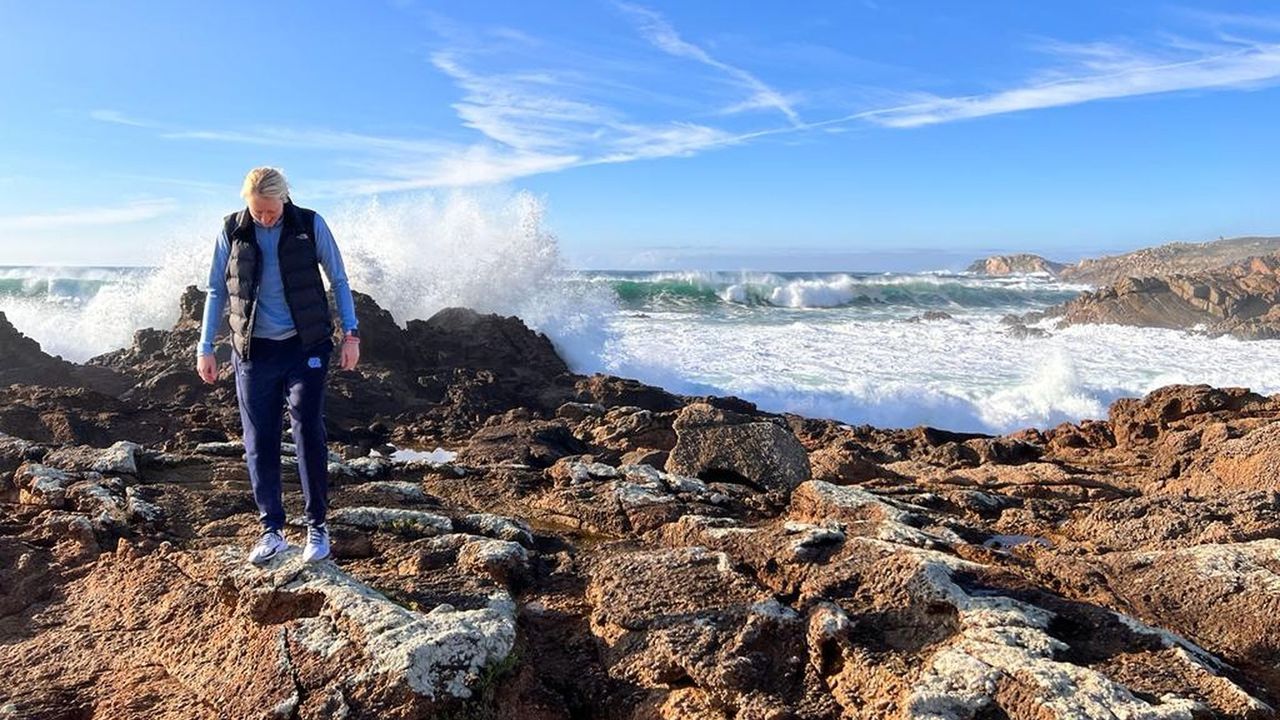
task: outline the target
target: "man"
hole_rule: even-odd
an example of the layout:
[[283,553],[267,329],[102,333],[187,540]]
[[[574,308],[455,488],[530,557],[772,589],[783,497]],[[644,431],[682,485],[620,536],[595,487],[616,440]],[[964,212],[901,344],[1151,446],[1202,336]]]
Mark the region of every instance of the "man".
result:
[[248,172],[241,193],[248,207],[225,217],[210,270],[200,343],[197,350],[197,372],[206,383],[215,383],[218,371],[212,343],[225,306],[229,301],[232,359],[249,474],[263,532],[248,554],[249,561],[261,565],[289,546],[282,533],[285,522],[281,483],[282,406],[287,402],[298,464],[308,529],[303,559],[312,563],[329,556],[330,544],[326,523],[328,454],[323,409],[326,376],[333,345],[332,317],[319,269],[322,265],[333,291],[344,331],[340,360],[342,370],[354,369],[359,359],[359,339],[353,301],[341,257],[331,232],[319,214],[291,203],[287,180],[277,168],[259,167]]

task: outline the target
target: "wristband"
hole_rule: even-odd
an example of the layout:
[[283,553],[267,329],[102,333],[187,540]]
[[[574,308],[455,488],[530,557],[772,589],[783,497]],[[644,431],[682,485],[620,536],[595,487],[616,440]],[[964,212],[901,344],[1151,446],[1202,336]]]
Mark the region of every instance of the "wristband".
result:
[[350,335],[345,336],[343,341],[344,343],[357,344],[361,341],[357,336]]

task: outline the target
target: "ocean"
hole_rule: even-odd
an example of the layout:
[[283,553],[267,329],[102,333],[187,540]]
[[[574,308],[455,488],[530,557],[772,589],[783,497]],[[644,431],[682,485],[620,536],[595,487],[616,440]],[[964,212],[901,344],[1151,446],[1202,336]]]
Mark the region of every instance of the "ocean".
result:
[[[891,428],[926,424],[949,429],[999,433],[1105,416],[1110,402],[1176,382],[1245,387],[1267,394],[1280,392],[1280,342],[1209,338],[1194,332],[1098,325],[1056,329],[1042,322],[1049,337],[1013,337],[1001,318],[1062,303],[1087,288],[1037,276],[988,278],[953,272],[884,273],[862,270],[812,272],[575,270],[567,267],[540,201],[526,193],[500,198],[463,194],[353,204],[325,213],[341,247],[353,288],[370,294],[402,324],[453,304],[518,316],[549,336],[576,372],[610,372],[685,393],[737,395],[765,408]],[[170,326],[177,317],[177,299],[186,284],[204,284],[212,240],[176,240],[161,251],[162,261],[151,267],[0,267],[0,311],[48,352],[76,361],[129,344],[136,328]],[[920,319],[929,311],[947,313],[943,319]]]

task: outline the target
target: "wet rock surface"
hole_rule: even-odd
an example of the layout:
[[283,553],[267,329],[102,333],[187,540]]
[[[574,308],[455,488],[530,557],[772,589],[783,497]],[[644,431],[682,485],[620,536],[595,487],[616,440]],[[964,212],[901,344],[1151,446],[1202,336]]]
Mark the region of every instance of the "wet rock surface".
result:
[[[285,499],[291,548],[262,568],[243,560],[258,531],[228,377],[213,386],[151,382],[165,372],[185,372],[193,352],[181,326],[199,315],[191,297],[183,300],[184,321],[98,363],[132,380],[124,391],[24,381],[0,393],[0,718],[192,717],[405,718],[1273,718],[1280,699],[1280,546],[1280,400],[1236,388],[1173,386],[1115,403],[1107,419],[993,437],[928,428],[887,429],[763,412],[737,398],[684,397],[622,378],[573,375],[544,338],[515,320],[456,310],[403,329],[361,295],[368,364],[332,378],[330,523],[334,556],[314,566],[301,563],[302,498],[286,451]],[[457,453],[427,460],[395,453],[389,444]]]

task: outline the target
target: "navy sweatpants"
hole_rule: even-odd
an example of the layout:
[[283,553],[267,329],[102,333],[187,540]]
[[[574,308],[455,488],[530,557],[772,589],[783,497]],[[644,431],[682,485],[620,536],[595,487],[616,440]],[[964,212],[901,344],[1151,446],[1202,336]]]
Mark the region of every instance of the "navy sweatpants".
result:
[[265,529],[282,530],[286,520],[282,500],[281,463],[281,435],[284,406],[287,402],[294,442],[297,447],[298,468],[304,500],[306,521],[311,525],[324,524],[327,504],[327,474],[328,452],[324,422],[324,388],[333,343],[328,339],[309,349],[302,348],[298,335],[281,340],[252,338],[247,361],[233,350],[232,358],[248,468],[259,517]]

